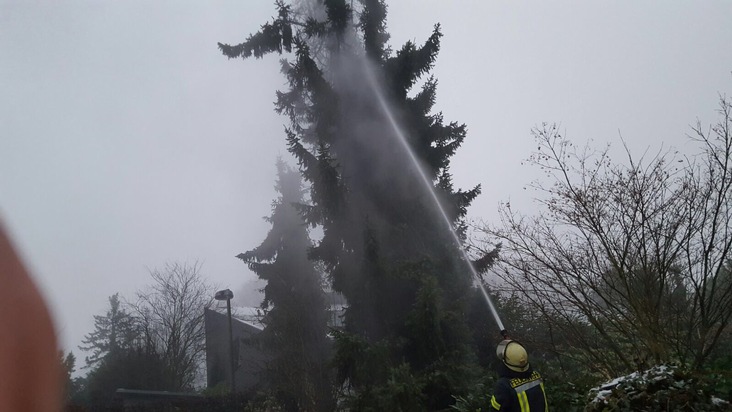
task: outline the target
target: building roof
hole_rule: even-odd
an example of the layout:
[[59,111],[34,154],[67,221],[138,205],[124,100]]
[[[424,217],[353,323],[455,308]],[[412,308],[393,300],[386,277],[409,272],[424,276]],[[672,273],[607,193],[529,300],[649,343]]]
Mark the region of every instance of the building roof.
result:
[[[234,320],[255,328],[259,330],[263,330],[264,326],[262,322],[264,315],[262,309],[255,307],[231,306],[232,318]],[[213,305],[210,309],[220,314],[227,315],[227,309],[225,306],[221,307],[217,305]]]

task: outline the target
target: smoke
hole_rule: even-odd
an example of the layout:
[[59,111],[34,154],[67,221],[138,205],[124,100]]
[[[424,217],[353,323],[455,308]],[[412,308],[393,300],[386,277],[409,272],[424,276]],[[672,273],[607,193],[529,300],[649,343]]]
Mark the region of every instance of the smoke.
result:
[[266,285],[266,281],[259,278],[252,278],[235,290],[232,304],[236,306],[247,307],[259,307],[265,297],[262,291]]

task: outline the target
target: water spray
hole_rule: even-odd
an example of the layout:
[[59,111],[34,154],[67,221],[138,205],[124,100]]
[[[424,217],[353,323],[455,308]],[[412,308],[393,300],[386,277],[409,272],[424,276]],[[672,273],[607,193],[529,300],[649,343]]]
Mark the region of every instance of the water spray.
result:
[[457,234],[453,227],[451,222],[436,193],[433,189],[431,181],[424,170],[409,144],[404,133],[394,117],[383,95],[375,78],[373,70],[369,62],[366,62],[365,67],[366,75],[383,111],[403,148],[407,153],[412,163],[415,167],[422,182],[430,194],[432,199],[449,231],[457,248],[461,253],[465,262],[478,285],[503,338],[508,340],[508,333],[504,326],[492,301],[481,281],[477,272],[471,263],[468,255],[466,251],[463,247]]

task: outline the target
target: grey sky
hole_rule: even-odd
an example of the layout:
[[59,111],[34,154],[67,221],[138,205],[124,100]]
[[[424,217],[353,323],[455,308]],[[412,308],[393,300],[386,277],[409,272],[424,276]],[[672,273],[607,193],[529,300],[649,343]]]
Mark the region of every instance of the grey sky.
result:
[[[257,61],[226,60],[216,48],[216,42],[238,43],[274,14],[273,1],[245,0],[195,2],[165,1],[0,1],[0,215],[25,257],[52,308],[64,346],[73,350],[93,325],[92,316],[105,310],[108,296],[116,292],[129,296],[148,282],[147,269],[169,262],[200,260],[207,278],[223,287],[239,288],[253,276],[233,255],[259,244],[269,227],[260,217],[270,214],[276,155],[287,155],[281,126],[287,121],[273,113],[274,90],[285,87],[275,56]],[[493,219],[498,200],[527,201],[522,186],[538,174],[520,164],[534,147],[529,130],[541,121],[560,122],[571,139],[618,143],[619,130],[633,149],[671,145],[689,149],[684,136],[697,117],[706,122],[714,119],[718,91],[732,93],[732,24],[732,2],[529,2],[442,0],[401,0],[390,2],[389,26],[395,48],[410,39],[422,43],[437,21],[443,25],[442,49],[434,72],[439,81],[437,105],[447,119],[468,123],[468,139],[453,160],[452,172],[459,187],[483,184],[483,193],[470,210],[470,218]]]

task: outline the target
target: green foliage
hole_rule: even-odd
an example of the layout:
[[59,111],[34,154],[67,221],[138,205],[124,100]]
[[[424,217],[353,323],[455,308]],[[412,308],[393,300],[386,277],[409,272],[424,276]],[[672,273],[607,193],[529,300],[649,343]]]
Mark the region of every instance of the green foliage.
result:
[[585,395],[588,392],[586,388],[580,387],[572,382],[563,380],[557,380],[545,377],[544,379],[545,385],[545,391],[550,410],[559,410],[569,412],[578,412],[583,410],[586,402]]
[[85,394],[84,392],[86,381],[83,377],[72,377],[76,370],[76,357],[70,350],[65,356],[63,351],[59,351],[59,360],[63,374],[64,390],[64,401],[67,405],[78,404],[82,404]]
[[479,382],[474,385],[469,392],[462,396],[455,396],[455,405],[451,405],[451,408],[460,412],[484,412],[492,410],[490,401],[496,380],[496,374],[486,373]]
[[63,371],[66,377],[70,379],[70,375],[71,376],[75,370],[76,358],[74,354],[70,350],[65,356],[63,351],[59,351],[59,359],[62,367],[62,371]]
[[271,23],[267,23],[261,27],[260,32],[250,36],[244,43],[234,46],[225,45],[220,43],[218,45],[220,49],[227,57],[232,58],[240,57],[245,58],[252,56],[259,58],[270,52],[290,52],[292,43],[292,28],[289,19],[289,15],[291,11],[291,7],[280,0],[276,3],[278,10],[278,18]]
[[360,391],[353,394],[345,399],[345,404],[349,410],[374,412],[387,410],[408,412],[413,411],[420,411],[419,402],[424,397],[422,384],[418,380],[411,372],[408,364],[403,363],[395,367],[387,368],[387,379],[374,385],[368,386],[366,390]]
[[137,349],[121,350],[105,357],[87,377],[87,388],[90,404],[97,406],[111,406],[117,388],[132,389],[157,390],[167,390],[172,391],[177,390],[174,375],[162,357],[157,353],[148,351],[142,348]]
[[[117,293],[109,298],[110,308],[105,315],[94,316],[95,329],[87,335],[81,348],[93,354],[86,359],[91,370],[85,378],[77,378],[72,381],[68,401],[69,407],[87,406],[93,409],[111,407],[115,392],[117,388],[147,390],[190,391],[201,367],[204,345],[203,308],[211,304],[213,292],[199,274],[200,265],[170,264],[163,270],[155,270],[150,273],[154,283],[144,290],[138,292],[139,301],[133,305],[123,305]],[[63,361],[68,371],[73,371],[74,362],[73,355],[69,354]]]
[[306,227],[298,211],[303,202],[303,190],[299,174],[279,160],[277,164],[278,176],[276,188],[281,197],[274,202],[272,214],[268,220],[273,226],[260,246],[238,256],[261,278],[267,281],[262,308],[266,311],[264,331],[258,337],[271,357],[265,366],[264,384],[283,409],[289,411],[306,411],[328,410],[334,402],[331,373],[327,364],[331,346],[327,338],[327,313],[319,275],[306,254],[311,245]]
[[709,383],[710,391],[717,396],[732,402],[732,351],[729,350],[732,348],[732,342],[728,334],[725,341],[720,345],[720,349],[727,351],[724,354],[718,355],[712,360],[703,374]]
[[[465,392],[474,376],[475,360],[467,343],[470,335],[464,317],[471,288],[470,274],[457,249],[420,176],[410,162],[385,112],[387,104],[404,131],[406,140],[445,210],[447,218],[463,237],[466,208],[480,191],[479,186],[467,191],[454,189],[449,171],[450,159],[466,137],[466,125],[444,121],[442,114],[431,112],[436,100],[436,80],[428,75],[436,60],[442,34],[438,24],[423,45],[408,42],[394,54],[387,44],[385,1],[365,0],[354,3],[342,0],[323,1],[323,18],[319,20],[293,12],[281,2],[277,4],[279,15],[238,46],[218,45],[227,57],[259,57],[266,52],[285,53],[284,32],[292,29],[292,56],[282,62],[282,69],[290,88],[277,92],[276,111],[290,117],[286,137],[290,152],[297,158],[303,178],[309,186],[312,205],[300,208],[306,223],[323,228],[323,238],[310,250],[309,257],[322,263],[327,271],[334,290],[346,297],[345,329],[336,333],[336,366],[340,385],[347,387],[359,410],[383,407],[386,398],[404,410],[444,409],[455,401],[451,397]],[[264,273],[267,269],[250,262],[251,267]],[[420,90],[412,89],[424,79]]]
[[109,297],[109,303],[110,307],[105,315],[94,315],[94,330],[85,336],[80,349],[91,353],[91,355],[86,357],[86,367],[93,367],[107,356],[122,350],[130,349],[139,335],[139,331],[138,326],[134,318],[121,304],[118,293]]
[[[454,399],[450,394],[451,389],[458,389],[462,394],[468,390],[452,379],[460,373],[464,373],[462,383],[475,381],[471,370],[467,370],[462,366],[447,361],[437,363],[427,372],[415,373],[408,363],[402,363],[392,367],[387,364],[378,365],[378,373],[386,377],[382,379],[374,379],[370,385],[362,385],[363,390],[350,392],[344,397],[343,402],[348,410],[369,411],[381,411],[385,410],[404,411],[413,411],[436,410],[445,409],[442,405],[454,403]],[[456,367],[451,371],[451,365]],[[450,397],[449,401],[443,397]],[[374,344],[368,348],[372,349]]]
[[201,394],[208,397],[224,397],[230,394],[231,392],[229,383],[225,381],[221,381],[216,385],[211,387],[207,387],[202,390]]
[[76,359],[74,354],[70,351],[65,356],[63,351],[59,351],[59,361],[61,365],[61,369],[63,374],[63,379],[65,391],[65,397],[67,400],[73,395],[74,391],[74,383],[71,375],[75,372],[75,365]]
[[[281,408],[279,400],[273,396],[264,396],[266,397],[261,397],[247,403],[244,412],[282,412],[286,409]],[[232,410],[230,409],[223,409],[222,412],[225,411]]]
[[711,383],[708,376],[698,374],[683,368],[662,365],[645,371],[632,374],[596,388],[590,391],[585,412],[616,411],[723,411],[732,409],[731,403],[712,398]]
[[336,342],[336,351],[333,361],[337,368],[337,379],[349,387],[369,386],[377,382],[386,380],[388,375],[388,366],[391,362],[390,355],[390,342],[382,341],[375,343],[370,343],[360,336],[335,329],[333,335]]

